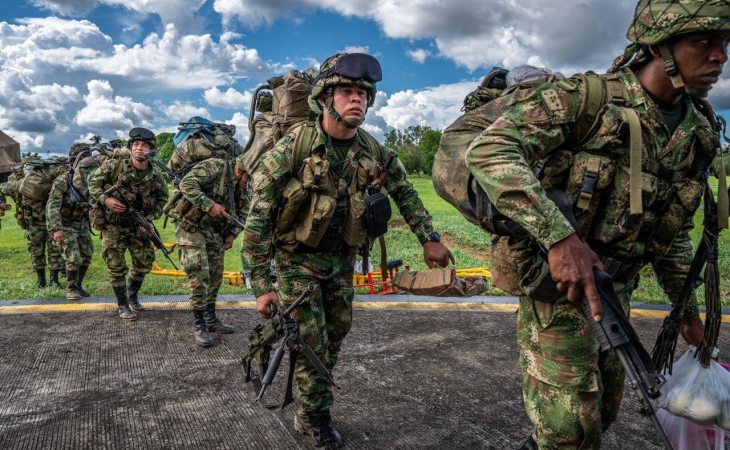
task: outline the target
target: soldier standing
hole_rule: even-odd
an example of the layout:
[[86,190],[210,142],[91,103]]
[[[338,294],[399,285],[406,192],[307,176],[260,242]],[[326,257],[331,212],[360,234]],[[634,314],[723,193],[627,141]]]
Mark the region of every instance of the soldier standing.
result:
[[[47,227],[55,242],[60,245],[68,279],[66,298],[71,301],[91,296],[83,287],[82,283],[91,261],[94,251],[88,214],[89,210],[89,205],[86,199],[76,198],[71,195],[68,177],[69,172],[61,172],[53,181],[46,209]],[[69,153],[69,161],[72,165],[86,153],[91,153],[88,146],[74,144]]]
[[[131,152],[131,156],[105,160],[89,180],[88,185],[89,196],[98,206],[97,210],[103,217],[92,217],[92,226],[101,229],[102,249],[102,256],[107,266],[109,278],[118,302],[120,318],[129,321],[137,320],[137,316],[130,308],[136,311],[143,311],[145,307],[138,301],[138,293],[143,283],[144,277],[151,271],[154,260],[154,248],[144,233],[127,214],[127,209],[116,196],[123,195],[135,209],[142,212],[150,222],[162,216],[162,209],[168,198],[168,188],[162,176],[144,155],[156,146],[155,135],[148,129],[137,127],[130,130],[127,145]],[[124,255],[128,249],[132,260],[131,272],[127,266]],[[128,286],[125,280],[128,270],[130,273]]]
[[[379,62],[369,54],[335,54],[323,63],[310,97],[310,105],[320,112],[315,123],[295,127],[264,155],[252,177],[253,194],[244,234],[242,253],[251,274],[251,280],[259,314],[263,317],[270,317],[270,304],[290,305],[309,283],[319,287],[317,294],[294,312],[303,339],[313,350],[329,371],[336,365],[341,344],[351,328],[353,293],[353,267],[358,246],[366,244],[363,222],[365,191],[371,186],[369,176],[374,173],[395,201],[403,217],[424,247],[424,259],[429,267],[446,266],[451,255],[432,228],[431,217],[406,177],[405,168],[399,163],[387,173],[379,169],[385,160],[385,149],[360,127],[375,99],[376,84],[382,77]],[[312,437],[316,446],[340,447],[342,438],[333,425],[330,413],[333,398],[331,387],[302,353],[297,361],[296,378],[299,395],[299,407],[295,416],[295,429]],[[274,291],[269,275],[269,263],[273,253],[281,290]]]
[[234,333],[233,327],[225,324],[217,318],[215,306],[223,275],[225,252],[231,248],[233,242],[242,229],[230,219],[244,216],[248,205],[244,190],[246,181],[243,177],[242,164],[236,163],[234,167],[229,160],[215,157],[197,163],[183,178],[178,187],[179,191],[164,208],[174,225],[179,258],[189,279],[190,301],[194,316],[194,334],[197,345],[208,347],[214,345],[209,332]]
[[[571,134],[579,125],[578,118],[588,96],[587,78],[576,76],[561,82],[541,84],[515,91],[498,119],[473,142],[467,153],[467,166],[497,210],[526,228],[548,251],[546,265],[561,294],[552,301],[538,300],[531,294],[521,295],[517,324],[525,408],[535,428],[522,449],[555,449],[600,448],[602,434],[616,419],[624,388],[624,371],[614,352],[599,354],[596,339],[578,301],[585,294],[596,322],[601,320],[601,305],[592,270],[606,270],[627,314],[641,267],[650,263],[658,281],[673,305],[678,301],[693,255],[689,232],[706,185],[706,171],[720,148],[714,114],[704,98],[718,80],[728,56],[727,46],[730,35],[730,6],[725,0],[641,0],[627,36],[632,43],[603,77],[608,101],[595,120],[596,131],[581,144],[572,144]],[[540,258],[527,241],[504,237],[494,243],[492,253],[497,263],[525,269],[511,274],[524,288],[531,272],[541,270]],[[680,335],[690,344],[698,345],[704,333],[694,292],[686,307]],[[571,202],[584,242],[546,194],[547,187],[558,187]],[[641,173],[635,190],[629,176],[633,151],[640,155]],[[641,145],[630,145],[635,133],[642,139]]]

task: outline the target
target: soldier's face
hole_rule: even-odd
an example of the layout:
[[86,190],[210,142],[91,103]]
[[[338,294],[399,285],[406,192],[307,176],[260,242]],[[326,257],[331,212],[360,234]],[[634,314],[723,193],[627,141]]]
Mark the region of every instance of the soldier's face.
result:
[[730,42],[730,32],[724,31],[702,32],[681,35],[673,42],[672,51],[682,79],[687,86],[704,91],[709,91],[715,83],[717,83],[722,72],[724,63],[728,61],[728,42]]
[[367,90],[357,85],[339,85],[334,88],[333,93],[333,106],[336,112],[346,120],[355,120],[364,121],[365,115],[367,108]]
[[146,159],[146,153],[150,151],[151,148],[149,144],[143,141],[138,141],[132,142],[131,152],[133,157],[138,160],[142,160]]

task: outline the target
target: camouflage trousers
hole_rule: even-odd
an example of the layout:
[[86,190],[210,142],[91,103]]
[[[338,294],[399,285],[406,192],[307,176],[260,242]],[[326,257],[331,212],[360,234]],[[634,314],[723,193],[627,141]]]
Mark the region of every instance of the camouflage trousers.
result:
[[[569,302],[564,294],[554,303],[534,301],[525,296],[520,297],[517,325],[518,345],[520,353],[520,365],[523,371],[523,398],[527,414],[534,425],[533,437],[541,450],[574,449],[600,449],[602,435],[616,419],[623,394],[625,373],[615,352],[599,352],[597,341],[583,312],[579,302]],[[614,286],[627,314],[630,307],[630,296],[634,286],[616,283]]]
[[190,303],[192,308],[196,310],[205,309],[206,305],[215,303],[223,278],[225,251],[223,247],[223,238],[210,230],[201,231],[194,228],[189,232],[175,224],[175,232],[179,259],[188,277],[190,294]]
[[[155,256],[153,245],[144,237],[142,232],[125,227],[121,227],[107,223],[106,228],[100,232],[102,244],[102,257],[106,265],[109,278],[112,285],[120,285],[129,271],[131,278],[141,281],[151,271]],[[128,249],[130,254],[132,263],[131,272],[128,268],[125,258],[125,253]]]
[[[301,337],[312,349],[327,369],[331,372],[336,364],[342,342],[350,330],[352,321],[352,303],[354,296],[352,276],[355,257],[334,255],[322,253],[316,254],[293,253],[278,251],[275,256],[275,260],[280,286],[278,293],[281,304],[285,307],[294,302],[310,283],[319,288],[318,292],[291,313],[298,323]],[[328,381],[321,377],[315,368],[301,352],[296,363],[296,383],[298,388],[300,409],[308,413],[328,409],[333,403],[332,388]]]
[[31,255],[32,266],[34,270],[41,270],[46,268],[46,252],[48,257],[48,265],[51,270],[63,270],[64,266],[61,254],[61,249],[52,239],[52,234],[47,231],[45,222],[40,222],[34,221],[29,223],[25,235],[28,250]]
[[94,245],[91,236],[88,218],[77,222],[72,222],[68,225],[64,224],[63,227],[65,242],[60,244],[62,256],[66,266],[66,270],[77,271],[81,265],[89,265],[91,261],[94,251]]

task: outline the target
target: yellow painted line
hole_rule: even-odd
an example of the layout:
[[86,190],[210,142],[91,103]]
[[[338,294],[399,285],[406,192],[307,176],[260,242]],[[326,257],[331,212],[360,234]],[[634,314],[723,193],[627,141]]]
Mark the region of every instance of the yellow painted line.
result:
[[[368,302],[354,301],[353,307],[359,309],[383,310],[390,309],[432,310],[489,311],[508,312],[513,313],[518,309],[518,304],[484,303],[454,303],[432,302]],[[0,306],[0,314],[42,313],[63,312],[96,311],[108,311],[117,309],[117,305],[112,303],[69,303],[65,304],[39,305],[24,305]],[[147,310],[190,310],[189,302],[142,302]],[[662,319],[668,315],[668,311],[636,309],[631,312],[631,318],[645,318]],[[256,301],[243,301],[235,302],[221,301],[217,303],[217,309],[255,309]],[[730,323],[728,316],[723,316],[723,323]],[[701,319],[705,321],[705,314],[700,314]]]

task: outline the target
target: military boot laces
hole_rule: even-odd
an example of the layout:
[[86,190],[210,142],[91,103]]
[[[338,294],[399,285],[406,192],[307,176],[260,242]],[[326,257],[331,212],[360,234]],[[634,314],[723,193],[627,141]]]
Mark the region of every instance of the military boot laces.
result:
[[234,332],[234,328],[232,326],[225,324],[219,319],[216,316],[215,308],[215,304],[209,304],[204,311],[204,316],[205,324],[209,332],[214,332],[222,334],[230,334]]
[[113,286],[113,289],[118,302],[118,308],[119,314],[122,319],[126,321],[133,321],[137,320],[137,316],[129,307],[127,299],[127,289],[126,284],[123,284],[119,286]]
[[204,315],[205,311],[203,310],[193,310],[194,314],[194,334],[195,340],[198,345],[202,347],[210,347],[213,345],[213,341],[206,326]]
[[127,287],[128,302],[132,309],[137,312],[145,310],[145,307],[139,302],[138,297],[138,293],[143,283],[143,280],[137,280],[129,277],[129,281]]
[[60,270],[50,270],[50,276],[48,286],[51,287],[61,288],[61,285],[58,278],[59,276]]
[[37,271],[36,269],[37,276],[37,280],[36,285],[40,288],[45,288],[47,285],[45,270],[46,269],[38,269]]
[[312,437],[315,447],[323,447],[328,450],[331,449],[340,449],[342,445],[342,439],[338,430],[334,427],[331,416],[330,411],[328,410],[305,414],[304,412],[298,410],[295,414],[295,430],[301,434],[307,434]]
[[79,267],[77,275],[77,286],[78,290],[82,297],[90,297],[91,295],[83,288],[82,284],[89,266],[87,265],[83,265]]
[[531,435],[530,435],[523,445],[516,450],[539,450],[537,443],[535,441]]
[[82,296],[78,288],[77,279],[78,272],[74,270],[67,270],[68,278],[67,292],[66,295],[67,300],[73,300],[71,301],[81,300]]

